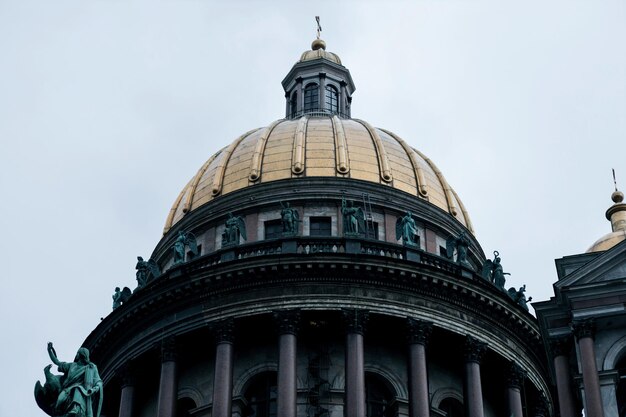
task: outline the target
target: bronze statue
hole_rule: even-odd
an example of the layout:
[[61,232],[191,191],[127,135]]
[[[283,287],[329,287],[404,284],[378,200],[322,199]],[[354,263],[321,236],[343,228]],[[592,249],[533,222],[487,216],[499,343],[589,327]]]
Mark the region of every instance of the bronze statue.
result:
[[299,214],[297,210],[291,207],[289,201],[284,204],[281,201],[282,211],[281,209],[282,230],[283,234],[293,235],[297,234],[298,228],[298,224],[300,220]]
[[446,256],[453,260],[455,249],[457,254],[457,263],[461,264],[467,267],[472,268],[472,266],[467,259],[467,255],[469,246],[469,240],[465,232],[462,232],[459,237],[450,237],[446,242]]
[[514,286],[508,289],[508,293],[510,297],[527,311],[529,310],[527,303],[533,300],[530,296],[527,300],[525,295],[526,285],[524,285],[518,289],[520,290],[516,290]]
[[350,200],[349,202],[346,202],[345,196],[342,200],[342,206],[341,211],[343,215],[343,230],[345,235],[350,235],[354,236],[359,234],[359,232],[364,230],[364,215],[363,210],[359,207],[354,207],[354,201]]
[[113,301],[113,305],[112,306],[113,310],[117,309],[118,308],[129,299],[132,294],[131,290],[127,287],[124,287],[124,289],[120,291],[120,287],[116,287],[115,292],[112,297]]
[[504,273],[501,263],[501,259],[498,251],[494,251],[494,261],[486,260],[483,265],[482,272],[482,276],[486,279],[491,282],[497,287],[503,291],[505,291],[504,284],[505,286],[505,279],[504,275],[510,275],[510,273]]
[[189,247],[193,256],[195,256],[198,254],[198,250],[196,238],[191,232],[187,232],[179,231],[178,236],[172,247],[174,252],[174,264],[180,264],[184,262],[185,256],[185,247]]
[[63,375],[54,375],[50,372],[51,364],[44,368],[46,381],[43,387],[39,381],[36,382],[34,392],[36,401],[39,407],[47,414],[54,417],[99,417],[101,412],[103,396],[102,383],[96,365],[89,361],[89,350],[83,347],[79,349],[73,362],[68,363],[59,361],[52,343],[48,342],[47,350],[51,360]]
[[[143,288],[146,285],[150,278],[154,279],[159,277],[161,272],[159,266],[153,259],[149,259],[148,261],[144,261],[142,257],[138,255],[137,260],[136,269],[137,289]],[[184,246],[183,249],[184,252]]]
[[222,245],[225,246],[235,245],[239,243],[239,235],[244,239],[242,240],[247,240],[246,229],[245,223],[242,217],[238,216],[233,216],[233,213],[228,213],[228,218],[225,223],[225,229],[222,235]]
[[396,239],[402,238],[404,245],[416,246],[418,243],[418,231],[415,220],[412,216],[412,214],[409,210],[402,218],[398,218],[396,222]]

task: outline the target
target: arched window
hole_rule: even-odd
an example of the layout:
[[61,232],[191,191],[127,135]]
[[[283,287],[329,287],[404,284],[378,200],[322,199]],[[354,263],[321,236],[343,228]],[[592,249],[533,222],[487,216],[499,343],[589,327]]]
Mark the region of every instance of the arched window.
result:
[[294,91],[290,99],[290,116],[293,117],[297,114],[297,93],[298,92]]
[[616,392],[618,411],[618,417],[626,417],[626,354],[625,352],[615,365],[615,368],[618,372],[619,378],[617,387]]
[[248,404],[245,415],[247,417],[277,417],[277,406],[276,402],[277,396],[277,377],[275,372],[268,371],[255,376],[251,381],[245,393],[245,397]]
[[464,417],[464,408],[462,403],[458,400],[454,398],[449,397],[442,400],[439,406],[439,409],[446,413],[446,417]]
[[196,403],[190,398],[185,397],[178,400],[176,404],[176,417],[187,417],[191,416],[190,411],[197,407]]
[[306,86],[304,92],[304,112],[315,111],[319,109],[319,90],[317,84],[311,83]]
[[331,85],[327,85],[325,88],[325,106],[326,110],[332,113],[338,113],[338,93],[335,87]]
[[367,417],[392,417],[396,415],[395,411],[391,405],[394,398],[391,390],[386,382],[379,375],[369,372],[365,373],[366,405]]

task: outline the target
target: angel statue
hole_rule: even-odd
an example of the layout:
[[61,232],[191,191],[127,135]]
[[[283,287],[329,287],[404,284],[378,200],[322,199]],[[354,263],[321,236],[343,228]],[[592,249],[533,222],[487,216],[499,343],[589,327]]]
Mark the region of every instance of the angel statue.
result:
[[135,289],[140,289],[146,285],[150,278],[154,279],[159,277],[161,272],[159,267],[157,263],[152,259],[145,261],[140,255],[137,258],[136,270],[137,288]]
[[359,207],[354,207],[354,201],[350,200],[349,202],[346,202],[345,196],[342,200],[342,206],[341,211],[343,215],[343,224],[344,234],[354,236],[359,234],[359,232],[364,230],[364,215],[363,210]]
[[190,232],[179,231],[178,236],[172,247],[174,252],[174,263],[175,265],[183,263],[185,259],[185,247],[189,247],[191,252],[192,256],[198,256],[198,250],[196,238],[194,234]]
[[417,228],[416,223],[409,210],[403,217],[397,219],[396,224],[396,239],[398,240],[402,238],[404,245],[417,246],[419,237]]
[[494,284],[495,286],[504,291],[505,279],[504,275],[510,275],[510,273],[504,273],[501,263],[501,259],[498,251],[494,251],[494,261],[486,260],[483,265],[482,272],[482,276],[486,279]]
[[89,361],[89,350],[83,347],[79,349],[73,362],[62,362],[58,359],[52,343],[49,342],[47,348],[50,359],[58,368],[63,375],[55,375],[50,372],[51,365],[45,366],[44,371],[46,379],[44,386],[37,380],[34,391],[35,399],[39,407],[47,414],[54,417],[100,417],[103,400],[103,385],[98,372],[97,366]]
[[289,201],[284,204],[281,202],[282,211],[281,209],[282,230],[283,234],[292,235],[297,234],[298,228],[298,224],[300,221],[299,214],[297,210],[291,207]]
[[245,222],[241,216],[235,216],[234,217],[232,213],[228,213],[228,218],[225,223],[225,229],[222,235],[222,246],[226,246],[235,245],[239,243],[239,235],[244,239],[242,240],[247,240],[246,229]]
[[472,268],[472,266],[467,259],[468,248],[470,243],[465,232],[462,232],[460,236],[456,237],[452,236],[446,240],[446,256],[451,259],[453,259],[455,250],[457,256],[456,261],[460,264],[470,268]]
[[513,287],[509,288],[507,292],[512,299],[521,306],[527,311],[529,310],[527,303],[533,300],[530,296],[527,300],[525,295],[526,285],[524,285],[517,290]]
[[131,290],[127,287],[125,287],[121,291],[119,287],[116,287],[113,296],[112,295],[113,303],[112,308],[114,310],[118,308],[129,299],[132,294]]

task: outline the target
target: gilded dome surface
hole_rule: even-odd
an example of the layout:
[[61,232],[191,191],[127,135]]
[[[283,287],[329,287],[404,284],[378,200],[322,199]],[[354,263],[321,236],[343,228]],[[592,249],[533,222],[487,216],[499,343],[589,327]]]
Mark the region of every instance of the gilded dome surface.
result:
[[343,119],[336,116],[304,116],[299,118],[278,120],[266,127],[249,131],[211,157],[183,189],[172,207],[164,228],[165,233],[187,214],[218,197],[245,188],[273,181],[310,177],[347,178],[375,183],[411,194],[448,212],[472,232],[472,227],[469,217],[461,201],[432,161],[391,132],[371,126],[367,122],[356,119]]
[[606,218],[611,222],[612,232],[605,235],[596,241],[587,251],[587,253],[605,251],[613,247],[624,240],[626,240],[626,204],[623,203],[624,198],[624,194],[616,189],[611,198],[614,203],[606,212]]

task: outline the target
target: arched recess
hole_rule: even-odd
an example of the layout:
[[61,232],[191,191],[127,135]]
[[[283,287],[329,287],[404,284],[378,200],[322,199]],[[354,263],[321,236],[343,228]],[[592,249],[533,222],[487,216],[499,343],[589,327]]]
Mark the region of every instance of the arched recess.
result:
[[192,399],[188,397],[178,398],[176,405],[176,417],[192,417],[191,411],[197,408],[197,403]]
[[245,407],[243,410],[243,416],[264,417],[277,417],[277,399],[278,395],[277,378],[277,372],[273,371],[264,371],[253,376],[247,383],[244,391]]
[[278,367],[276,363],[272,362],[268,362],[266,363],[262,363],[248,369],[239,376],[233,385],[233,397],[243,396],[248,385],[255,375],[265,372],[270,371],[277,372]]
[[365,371],[365,387],[366,417],[394,417],[398,416],[398,410],[397,393],[393,388],[391,382],[378,373]]
[[186,398],[190,399],[197,405],[195,406],[200,406],[205,404],[205,400],[201,392],[195,388],[190,386],[184,386],[178,389],[177,398],[180,400]]
[[392,390],[395,397],[400,400],[407,401],[408,399],[408,393],[407,388],[404,382],[396,374],[385,368],[379,365],[375,364],[366,364],[364,367],[365,372],[376,374],[383,378],[390,385]]
[[626,353],[626,336],[623,336],[612,344],[612,345],[607,352],[603,361],[602,370],[606,371],[615,369],[617,363]]
[[463,397],[462,393],[455,389],[451,387],[444,387],[437,390],[432,394],[431,403],[431,407],[435,408],[439,408],[443,400],[450,398],[457,400],[463,405]]

